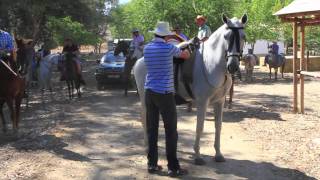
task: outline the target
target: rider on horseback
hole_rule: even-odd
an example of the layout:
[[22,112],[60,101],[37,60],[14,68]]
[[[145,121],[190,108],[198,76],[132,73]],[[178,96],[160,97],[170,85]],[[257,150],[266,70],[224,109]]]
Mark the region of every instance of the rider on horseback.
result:
[[86,84],[82,76],[81,71],[81,63],[79,57],[80,54],[79,47],[74,43],[73,42],[70,38],[66,38],[64,43],[64,47],[63,48],[62,53],[69,53],[73,55],[73,59],[76,64],[77,70],[77,72],[80,78],[80,84],[81,82],[84,86]]
[[136,50],[139,51],[139,54],[143,55],[144,41],[144,36],[140,34],[138,29],[133,29],[132,32],[132,37],[133,39],[130,45],[130,50],[134,53]]
[[13,40],[10,34],[9,33],[4,31],[0,29],[0,59],[6,62],[6,63],[11,65],[12,68],[14,65],[14,63],[11,57],[10,59],[10,55],[12,58],[14,48],[13,44]]
[[211,35],[211,31],[210,27],[206,25],[206,21],[207,21],[205,17],[202,15],[198,15],[196,18],[196,23],[199,28],[197,36],[200,40],[202,42],[206,41],[209,37]]

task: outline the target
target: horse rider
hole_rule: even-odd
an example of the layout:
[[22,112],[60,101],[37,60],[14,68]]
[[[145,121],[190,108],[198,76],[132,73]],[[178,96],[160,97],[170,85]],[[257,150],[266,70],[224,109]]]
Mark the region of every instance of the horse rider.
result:
[[280,54],[279,53],[279,46],[276,41],[273,41],[273,44],[271,45],[272,53],[276,55]]
[[133,39],[130,45],[130,49],[132,49],[133,53],[136,49],[137,50],[142,54],[143,54],[144,42],[144,36],[140,34],[138,29],[136,28],[132,30],[132,39]]
[[184,41],[188,41],[189,39],[190,38],[183,33],[182,32],[181,28],[179,26],[175,26],[172,30],[175,34],[181,37]]
[[[267,48],[271,48],[270,49],[269,53],[272,53],[276,59],[280,58],[278,57],[279,53],[279,46],[276,41],[272,41],[274,42]],[[267,62],[268,56],[268,55],[265,57],[264,65],[265,67]]]
[[81,70],[80,53],[78,45],[75,44],[70,38],[66,38],[64,42],[64,46],[62,52],[63,53],[68,53],[72,54],[74,58],[73,59],[76,64],[76,66],[77,72],[80,78],[80,84],[81,82],[84,86],[86,84],[82,76]]
[[154,39],[144,47],[144,59],[146,66],[147,72],[145,86],[146,119],[148,139],[148,172],[151,173],[157,173],[162,170],[162,167],[158,165],[158,146],[157,144],[158,140],[159,114],[161,114],[164,124],[166,145],[166,153],[168,164],[168,176],[179,176],[187,174],[187,170],[181,168],[177,156],[177,142],[178,138],[177,127],[177,120],[176,105],[174,97],[173,62],[173,57],[180,57],[184,59],[188,59],[190,55],[187,50],[181,50],[175,46],[166,42],[170,35],[173,35],[169,27],[169,23],[159,21],[154,31],[150,31],[154,34]]
[[46,45],[42,45],[40,49],[36,52],[35,60],[32,68],[34,73],[33,72],[34,79],[38,79],[36,78],[37,76],[37,70],[40,66],[40,61],[45,57],[50,54],[51,54],[51,51],[44,46]]
[[14,49],[13,40],[12,36],[7,32],[0,29],[0,59],[2,60],[8,64],[15,69],[16,68],[12,58],[10,58],[10,56],[12,57]]
[[197,36],[202,43],[206,41],[210,36],[211,35],[211,31],[210,27],[206,25],[207,20],[205,16],[201,15],[198,15],[196,18],[196,25],[197,25],[199,29],[198,28],[198,32]]

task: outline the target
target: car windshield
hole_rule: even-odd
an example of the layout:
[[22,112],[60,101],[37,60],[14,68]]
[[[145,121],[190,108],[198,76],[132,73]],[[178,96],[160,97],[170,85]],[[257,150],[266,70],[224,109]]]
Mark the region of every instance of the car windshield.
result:
[[124,57],[123,53],[121,53],[117,56],[114,55],[114,51],[110,51],[108,52],[102,57],[101,62],[106,63],[119,62],[123,62],[125,61],[125,57]]

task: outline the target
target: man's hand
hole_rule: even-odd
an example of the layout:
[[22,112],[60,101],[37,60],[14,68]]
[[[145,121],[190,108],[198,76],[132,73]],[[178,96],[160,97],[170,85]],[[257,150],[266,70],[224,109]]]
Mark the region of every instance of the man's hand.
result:
[[190,55],[190,54],[189,50],[185,49],[187,50],[183,50],[180,55],[180,59],[181,58],[186,60],[189,59]]

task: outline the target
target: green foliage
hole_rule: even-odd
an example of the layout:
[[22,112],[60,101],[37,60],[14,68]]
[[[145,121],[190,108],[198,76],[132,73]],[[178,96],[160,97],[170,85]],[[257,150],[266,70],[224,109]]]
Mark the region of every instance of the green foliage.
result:
[[[89,44],[100,43],[102,38],[104,38],[106,30],[106,15],[104,14],[105,8],[105,2],[109,1],[111,0],[40,0],[0,0],[0,27],[9,31],[20,37],[33,39],[38,43],[48,43],[50,47],[56,45],[61,41],[53,41],[60,38],[57,38],[65,34],[57,34],[66,32],[71,33],[71,29],[62,30],[58,31],[55,29],[48,28],[48,24],[57,23],[54,25],[61,25],[56,21],[61,21],[60,23],[66,23],[67,19],[63,19],[69,16],[72,21],[70,26],[64,26],[68,28],[76,28],[73,33],[81,33],[84,37],[76,39],[81,43]],[[53,21],[52,16],[57,20]],[[53,36],[59,36],[57,37],[52,37]]]
[[200,1],[192,0],[132,0],[130,3],[120,6],[112,10],[110,16],[110,22],[112,33],[115,38],[126,38],[131,37],[131,29],[135,28],[139,28],[142,33],[146,36],[146,39],[150,39],[153,35],[147,32],[153,30],[158,20],[167,21],[173,26],[180,26],[184,33],[193,38],[197,32],[197,27],[195,24],[195,18],[199,13],[208,17],[208,24],[213,31],[222,25],[221,16],[223,12],[230,15],[233,9],[233,0],[204,0]]
[[70,38],[74,40],[77,44],[88,45],[94,45],[98,43],[98,39],[94,34],[90,32],[85,29],[84,25],[76,21],[72,21],[71,17],[67,16],[69,17],[61,18],[49,17],[47,23],[47,28],[52,30],[53,36],[53,40],[59,44],[62,44],[65,38]]

